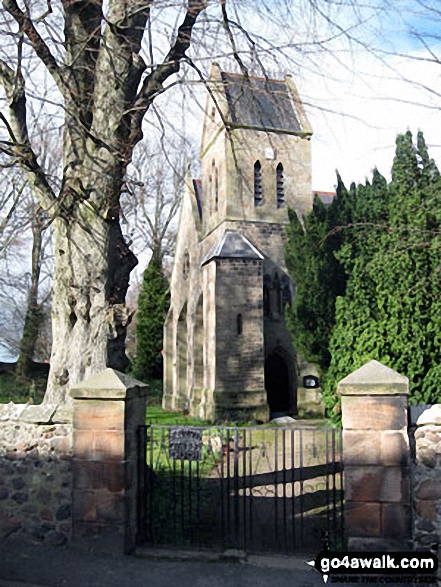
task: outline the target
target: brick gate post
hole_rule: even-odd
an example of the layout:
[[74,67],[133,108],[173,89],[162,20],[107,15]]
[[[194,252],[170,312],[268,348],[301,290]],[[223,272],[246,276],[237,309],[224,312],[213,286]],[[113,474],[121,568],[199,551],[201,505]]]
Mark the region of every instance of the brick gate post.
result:
[[73,541],[93,544],[96,548],[120,553],[132,551],[135,547],[137,528],[137,496],[138,484],[137,433],[139,425],[145,424],[145,405],[148,386],[109,368],[77,385],[70,393],[74,400],[73,433]]
[[410,464],[407,410],[409,383],[407,378],[373,360],[341,380],[336,391],[341,395],[343,434],[343,456],[345,476],[345,521],[350,550],[390,551],[410,549],[411,529]]

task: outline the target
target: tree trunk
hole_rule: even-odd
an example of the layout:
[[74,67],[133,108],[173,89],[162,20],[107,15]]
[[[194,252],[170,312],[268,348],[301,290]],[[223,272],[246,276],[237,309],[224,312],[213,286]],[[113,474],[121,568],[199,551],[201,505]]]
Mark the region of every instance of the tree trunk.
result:
[[137,259],[124,242],[118,218],[107,220],[98,215],[87,202],[83,202],[74,221],[66,221],[60,218],[55,220],[55,265],[53,291],[52,324],[53,342],[49,380],[44,402],[54,404],[65,404],[70,402],[67,390],[84,379],[108,367],[124,371],[128,363],[125,353],[125,342],[126,330],[132,316],[124,302],[131,270],[137,265]]
[[33,360],[36,345],[43,317],[38,300],[39,283],[41,268],[41,256],[43,232],[43,212],[39,206],[35,212],[32,224],[33,241],[32,254],[31,283],[28,295],[23,332],[20,344],[20,352],[15,374],[20,377],[28,378],[32,376]]

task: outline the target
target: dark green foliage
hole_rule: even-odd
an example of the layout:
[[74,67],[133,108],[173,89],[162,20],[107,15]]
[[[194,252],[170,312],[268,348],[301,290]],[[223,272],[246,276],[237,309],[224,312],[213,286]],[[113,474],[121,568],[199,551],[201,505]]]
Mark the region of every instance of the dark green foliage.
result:
[[137,340],[137,350],[133,368],[133,375],[141,380],[160,379],[162,374],[163,324],[169,305],[169,284],[163,272],[162,261],[159,255],[153,255],[144,273],[142,290],[139,296],[136,330]]
[[[439,171],[428,154],[422,133],[418,134],[417,145],[413,145],[412,134],[399,135],[392,171],[392,181],[388,184],[378,171],[374,172],[372,183],[352,187],[344,196],[345,207],[338,200],[327,209],[328,224],[326,228],[330,236],[336,229],[340,234],[340,241],[332,252],[346,278],[346,291],[335,297],[335,290],[330,289],[335,301],[333,317],[328,308],[317,306],[316,313],[321,313],[332,326],[327,350],[332,358],[324,378],[324,396],[327,407],[332,409],[337,401],[335,392],[338,381],[371,359],[375,359],[409,377],[412,403],[436,403],[440,400],[441,364],[441,337],[439,330],[441,315],[441,183]],[[334,262],[323,267],[332,277],[335,267]],[[311,220],[306,221],[306,241]]]
[[296,347],[309,361],[318,363],[325,370],[330,363],[329,340],[334,324],[334,309],[336,296],[343,294],[345,290],[346,276],[334,254],[341,246],[342,236],[338,228],[340,221],[346,223],[346,213],[348,194],[340,181],[338,196],[338,204],[331,209],[326,209],[322,202],[316,197],[314,201],[312,212],[304,219],[304,228],[293,210],[289,211],[290,224],[288,228],[288,238],[285,250],[285,256],[288,270],[296,285],[294,306],[286,312],[287,323],[294,337]]

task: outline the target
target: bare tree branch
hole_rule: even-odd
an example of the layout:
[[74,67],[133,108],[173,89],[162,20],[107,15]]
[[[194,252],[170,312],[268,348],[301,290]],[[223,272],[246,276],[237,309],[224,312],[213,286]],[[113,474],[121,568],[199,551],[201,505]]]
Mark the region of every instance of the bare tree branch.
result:
[[6,11],[12,16],[19,26],[19,30],[27,36],[35,52],[44,64],[53,77],[59,88],[63,92],[65,88],[62,72],[49,48],[37,30],[30,16],[27,12],[21,10],[15,0],[3,0],[3,5]]
[[[11,141],[10,145],[15,158],[27,174],[29,181],[34,187],[41,206],[48,211],[56,202],[56,197],[50,185],[47,180],[46,176],[39,164],[30,142],[28,133],[26,117],[26,104],[25,83],[19,67],[16,76],[10,67],[2,60],[0,60],[0,81],[4,88],[9,103],[10,123],[6,125]],[[5,122],[4,116],[2,119]]]
[[141,88],[133,105],[133,111],[131,115],[131,123],[129,144],[133,146],[142,138],[141,122],[152,102],[154,96],[162,91],[164,82],[172,75],[180,70],[181,61],[186,57],[186,52],[189,48],[191,43],[192,32],[198,17],[202,12],[206,8],[207,4],[205,0],[188,0],[188,5],[185,17],[177,32],[176,38],[163,63],[157,66],[144,80]]

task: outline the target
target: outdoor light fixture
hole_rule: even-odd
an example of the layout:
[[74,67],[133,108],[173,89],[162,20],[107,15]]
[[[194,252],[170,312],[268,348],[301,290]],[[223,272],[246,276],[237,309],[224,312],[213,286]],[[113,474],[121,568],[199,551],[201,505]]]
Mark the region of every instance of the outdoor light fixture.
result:
[[319,387],[319,378],[315,376],[311,375],[307,375],[303,377],[303,387],[306,388],[315,388]]

